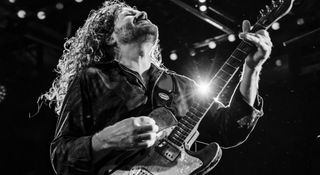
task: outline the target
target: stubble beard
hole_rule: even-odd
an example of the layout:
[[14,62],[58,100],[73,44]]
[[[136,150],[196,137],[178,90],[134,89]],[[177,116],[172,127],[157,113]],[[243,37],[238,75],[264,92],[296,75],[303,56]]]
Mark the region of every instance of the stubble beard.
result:
[[123,44],[127,44],[137,42],[151,42],[155,45],[157,40],[158,40],[158,30],[157,26],[151,23],[145,24],[141,24],[137,26],[133,26],[129,23],[128,23],[121,28],[115,29],[115,33],[116,33],[118,37],[118,41]]

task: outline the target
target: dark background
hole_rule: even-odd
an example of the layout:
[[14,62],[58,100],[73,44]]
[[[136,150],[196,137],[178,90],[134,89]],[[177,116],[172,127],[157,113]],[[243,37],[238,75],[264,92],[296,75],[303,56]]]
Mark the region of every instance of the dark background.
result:
[[[243,174],[250,175],[261,174],[320,174],[320,125],[319,104],[320,34],[317,30],[320,26],[320,0],[296,0],[290,13],[280,20],[280,30],[269,30],[274,46],[272,56],[265,65],[261,74],[260,87],[260,93],[264,99],[264,109],[265,115],[261,118],[254,131],[247,141],[238,147],[224,151],[221,161],[211,173],[216,175]],[[0,97],[1,135],[1,169],[8,174],[31,175],[53,174],[49,159],[49,145],[54,133],[56,117],[52,109],[44,105],[37,116],[29,119],[29,113],[34,114],[37,110],[37,97],[49,88],[53,79],[56,75],[54,69],[61,54],[65,38],[72,36],[78,27],[82,25],[91,9],[97,9],[103,1],[99,0],[84,0],[81,4],[71,0],[16,0],[15,4],[5,0],[1,0],[0,7],[0,88],[6,88],[4,99]],[[140,10],[145,10],[152,21],[159,26],[163,61],[167,67],[181,74],[191,77],[197,81],[211,76],[227,58],[239,42],[239,39],[232,43],[227,40],[224,32],[207,23],[168,0],[128,0],[128,4],[135,5]],[[254,23],[260,9],[271,2],[267,0],[207,0],[207,5],[224,15],[220,15],[210,10],[206,11],[207,15],[232,29],[236,35],[240,30],[242,20],[247,19]],[[218,41],[215,49],[211,50],[206,46],[195,49],[196,44],[217,36],[224,36],[222,40]],[[237,79],[234,79],[221,98],[222,102],[226,104]],[[47,19],[39,20],[35,14],[40,10],[45,10]],[[21,19],[17,17],[17,11],[21,9],[27,10],[27,16]],[[169,55],[174,49],[179,56],[175,62],[169,59]],[[197,0],[182,0],[196,9]],[[62,2],[64,7],[61,11],[55,8],[57,2]],[[296,24],[301,17],[306,22],[302,25]],[[195,56],[190,55],[191,50],[195,50]],[[283,42],[293,41],[284,46]]]

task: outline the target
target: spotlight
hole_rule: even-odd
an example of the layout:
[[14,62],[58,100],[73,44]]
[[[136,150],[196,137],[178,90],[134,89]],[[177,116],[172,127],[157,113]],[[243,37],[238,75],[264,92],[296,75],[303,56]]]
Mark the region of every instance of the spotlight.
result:
[[178,59],[178,55],[177,55],[176,51],[172,51],[170,54],[170,58],[173,62],[174,61]]
[[228,36],[228,40],[229,42],[233,42],[237,39],[236,38],[234,34],[229,34]]
[[271,28],[274,30],[279,30],[280,28],[280,23],[278,22],[276,22],[272,24]]
[[301,18],[297,19],[297,25],[301,25],[300,26],[304,24],[305,22],[304,18]]
[[197,90],[199,94],[203,95],[207,95],[209,91],[209,83],[202,81],[198,84],[198,86]]
[[39,11],[37,14],[38,19],[43,20],[46,18],[46,15],[44,11]]
[[189,53],[191,57],[192,56],[195,56],[196,54],[196,53],[195,49],[190,49]]
[[278,58],[275,62],[275,65],[279,67],[282,66],[282,61],[279,59]]
[[26,16],[26,11],[24,10],[20,10],[17,12],[17,16],[20,18],[25,18]]
[[216,42],[212,41],[211,40],[208,44],[208,46],[211,50],[212,49],[216,48]]
[[79,3],[83,2],[83,0],[75,0],[75,2]]
[[5,86],[0,84],[0,104],[3,100],[4,102],[4,100],[6,96],[7,95]]
[[205,12],[207,10],[207,6],[205,5],[200,5],[199,7],[200,11]]
[[56,5],[56,7],[58,10],[62,10],[64,8],[64,4],[60,2],[59,1]]
[[11,3],[15,3],[17,1],[15,0],[7,0]]
[[207,1],[205,0],[199,0],[200,3],[205,3]]

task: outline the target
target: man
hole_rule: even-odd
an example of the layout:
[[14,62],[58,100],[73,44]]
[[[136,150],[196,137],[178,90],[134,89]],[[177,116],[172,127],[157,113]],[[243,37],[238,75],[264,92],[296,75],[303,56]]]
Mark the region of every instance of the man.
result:
[[[195,82],[186,77],[171,72],[162,66],[158,49],[158,28],[148,20],[146,13],[132,8],[124,3],[116,1],[107,1],[100,9],[91,12],[83,27],[78,30],[75,36],[69,39],[65,45],[65,50],[57,66],[59,75],[54,82],[52,88],[42,96],[51,102],[55,103],[56,111],[59,115],[55,136],[50,149],[52,164],[56,174],[96,174],[99,169],[106,165],[114,168],[118,166],[128,151],[152,147],[160,134],[158,124],[148,115],[153,109],[163,106],[172,112],[178,120],[185,115],[196,94],[194,92],[197,86]],[[232,147],[240,144],[246,139],[254,127],[258,119],[262,114],[262,99],[257,95],[259,75],[263,64],[270,55],[272,44],[268,33],[263,30],[253,33],[249,33],[250,25],[248,21],[243,22],[243,32],[239,37],[253,44],[257,47],[255,52],[247,57],[244,64],[241,81],[234,94],[230,106],[225,107],[216,102],[202,121],[207,124],[199,127],[200,133],[213,142],[217,142],[224,148]],[[165,95],[159,97],[160,92]]]

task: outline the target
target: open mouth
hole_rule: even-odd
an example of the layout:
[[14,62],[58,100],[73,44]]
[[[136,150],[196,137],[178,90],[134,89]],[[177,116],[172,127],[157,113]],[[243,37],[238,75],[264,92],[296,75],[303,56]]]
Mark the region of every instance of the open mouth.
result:
[[134,20],[134,24],[137,25],[146,23],[150,23],[151,22],[147,19],[139,19],[135,18]]

